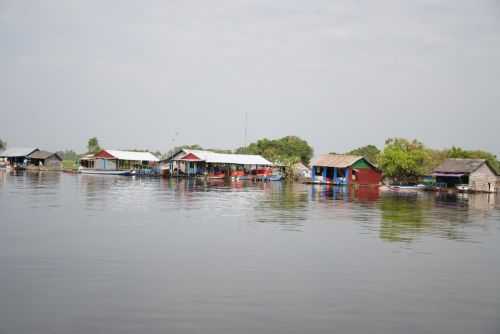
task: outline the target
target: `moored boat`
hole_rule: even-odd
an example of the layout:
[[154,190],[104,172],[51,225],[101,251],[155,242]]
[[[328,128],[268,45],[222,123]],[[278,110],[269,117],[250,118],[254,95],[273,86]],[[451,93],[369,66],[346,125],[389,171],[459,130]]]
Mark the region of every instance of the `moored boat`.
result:
[[79,167],[78,172],[83,174],[100,175],[113,175],[130,176],[135,175],[135,171],[131,170],[102,170],[89,168]]
[[213,173],[209,173],[207,177],[209,179],[224,179],[225,177],[225,173],[223,172],[217,172]]
[[471,192],[471,187],[467,184],[458,184],[460,185],[456,185],[456,188],[457,192],[462,193],[466,193]]
[[418,184],[420,185],[393,185],[389,186],[389,190],[394,191],[412,192],[413,191],[420,191],[425,189],[425,185]]

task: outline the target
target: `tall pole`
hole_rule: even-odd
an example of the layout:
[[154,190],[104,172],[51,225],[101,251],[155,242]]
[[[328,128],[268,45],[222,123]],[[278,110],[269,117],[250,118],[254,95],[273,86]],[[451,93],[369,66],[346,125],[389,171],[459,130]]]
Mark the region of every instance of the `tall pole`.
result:
[[248,118],[248,114],[249,113],[245,112],[245,119],[244,136],[244,147],[248,146],[247,145],[247,133],[248,129],[247,128]]

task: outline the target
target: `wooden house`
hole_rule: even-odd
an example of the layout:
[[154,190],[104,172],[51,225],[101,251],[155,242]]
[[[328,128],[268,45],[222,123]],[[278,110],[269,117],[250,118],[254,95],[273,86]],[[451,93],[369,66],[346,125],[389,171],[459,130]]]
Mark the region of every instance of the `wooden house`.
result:
[[34,152],[29,155],[29,165],[42,170],[46,169],[47,170],[62,170],[62,164],[63,158],[57,153],[55,153],[44,151],[39,150]]
[[432,175],[436,178],[436,183],[446,185],[447,188],[456,188],[457,185],[469,185],[471,191],[478,192],[495,192],[499,176],[497,173],[487,161],[483,159],[447,159],[439,166],[434,170]]
[[332,154],[326,154],[321,156],[312,164],[311,179],[313,183],[327,184],[344,185],[356,184],[357,185],[379,185],[382,178],[382,173],[376,166],[363,156]]

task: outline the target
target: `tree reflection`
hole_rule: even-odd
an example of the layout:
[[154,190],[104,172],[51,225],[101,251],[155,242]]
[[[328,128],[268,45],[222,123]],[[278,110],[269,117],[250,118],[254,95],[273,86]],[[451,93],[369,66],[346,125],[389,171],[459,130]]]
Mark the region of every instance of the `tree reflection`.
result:
[[460,241],[471,240],[462,226],[466,224],[477,224],[482,225],[482,217],[491,215],[494,207],[494,196],[486,196],[482,194],[472,194],[468,196],[453,194],[441,194],[398,194],[384,195],[381,200],[379,206],[381,212],[380,239],[391,241],[410,242],[420,235],[427,233],[444,239]]
[[424,210],[428,209],[429,205],[425,201],[419,200],[416,195],[400,195],[396,196],[384,196],[380,203],[380,207],[382,218],[380,229],[380,238],[389,241],[412,241],[418,234],[431,227],[431,224],[425,220]]

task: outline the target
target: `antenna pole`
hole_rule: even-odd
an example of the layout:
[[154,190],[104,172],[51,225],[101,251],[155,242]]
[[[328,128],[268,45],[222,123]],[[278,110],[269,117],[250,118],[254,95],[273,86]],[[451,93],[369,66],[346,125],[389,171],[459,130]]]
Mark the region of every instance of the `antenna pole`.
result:
[[247,145],[247,134],[248,130],[247,128],[248,118],[248,114],[249,113],[245,112],[245,119],[244,136],[244,147],[248,146]]

